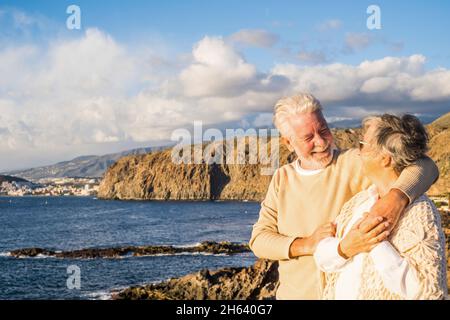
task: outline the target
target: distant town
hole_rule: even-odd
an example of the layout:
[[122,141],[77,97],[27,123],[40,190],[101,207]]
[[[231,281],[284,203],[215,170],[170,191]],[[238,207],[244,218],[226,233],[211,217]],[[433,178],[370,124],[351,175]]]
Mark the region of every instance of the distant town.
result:
[[25,196],[29,195],[44,196],[96,196],[101,178],[71,178],[65,177],[63,178],[50,178],[40,179],[34,182],[26,181],[3,181],[0,185],[0,195],[13,196]]
[[[72,177],[52,178],[45,178],[37,180],[33,182],[20,178],[7,176],[0,176],[3,180],[7,177],[10,178],[5,181],[0,180],[0,195],[7,196],[96,196],[101,179],[101,178]],[[438,209],[445,212],[449,212],[450,193],[446,195],[436,196],[430,196]]]

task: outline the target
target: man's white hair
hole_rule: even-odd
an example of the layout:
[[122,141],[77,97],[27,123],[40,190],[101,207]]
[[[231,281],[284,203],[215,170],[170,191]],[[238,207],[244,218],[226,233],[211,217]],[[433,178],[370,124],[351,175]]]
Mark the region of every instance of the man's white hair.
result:
[[274,112],[273,121],[275,126],[280,132],[282,136],[286,136],[290,135],[291,129],[288,120],[291,116],[299,114],[312,112],[323,109],[319,101],[312,94],[306,93],[302,93],[292,96],[283,98],[277,101],[274,108]]

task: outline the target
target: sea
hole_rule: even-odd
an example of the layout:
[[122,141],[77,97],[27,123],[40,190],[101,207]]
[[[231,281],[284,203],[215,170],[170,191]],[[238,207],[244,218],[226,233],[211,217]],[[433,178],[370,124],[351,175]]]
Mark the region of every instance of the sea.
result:
[[[205,269],[215,270],[224,267],[236,267],[249,266],[255,262],[256,258],[251,252],[233,255],[197,254],[184,254],[115,258],[71,259],[43,256],[20,258],[11,257],[9,252],[16,249],[37,247],[55,250],[72,250],[90,248],[104,248],[134,245],[159,245],[190,246],[197,245],[203,241],[228,241],[240,243],[248,243],[253,225],[257,219],[260,206],[258,202],[232,201],[133,201],[101,200],[94,197],[74,197],[70,196],[52,197],[27,196],[23,197],[4,197],[0,198],[0,299],[111,299],[111,292],[133,286],[159,282]],[[73,281],[73,275],[77,276],[78,282]]]

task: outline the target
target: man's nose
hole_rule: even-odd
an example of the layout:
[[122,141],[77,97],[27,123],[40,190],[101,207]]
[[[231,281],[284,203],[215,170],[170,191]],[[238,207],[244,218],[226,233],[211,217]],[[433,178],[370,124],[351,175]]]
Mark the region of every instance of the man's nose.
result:
[[316,134],[314,140],[314,145],[317,146],[321,146],[321,147],[326,145],[327,144],[325,139],[324,139],[318,134]]

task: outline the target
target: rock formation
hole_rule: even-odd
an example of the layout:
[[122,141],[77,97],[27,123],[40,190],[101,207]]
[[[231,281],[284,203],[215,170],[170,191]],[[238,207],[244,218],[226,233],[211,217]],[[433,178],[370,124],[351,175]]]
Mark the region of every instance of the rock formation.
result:
[[129,299],[136,300],[141,299],[164,300],[253,300],[274,299],[276,290],[278,285],[278,263],[272,261],[260,259],[253,266],[237,268],[225,268],[214,271],[210,271],[206,269],[177,279],[173,279],[157,284],[153,284],[142,286],[132,287],[112,294],[113,299]]
[[440,194],[450,194],[450,118],[450,113],[447,114],[439,118],[429,125],[427,127],[430,137],[430,147],[429,156],[435,161],[439,168],[440,172],[440,177],[436,183],[431,187],[428,193],[437,195]]
[[[235,147],[230,149],[236,162],[238,158],[246,164],[235,164],[228,163],[225,155],[228,147],[226,142],[223,147],[220,141],[202,145],[201,150],[191,145],[191,155],[193,160],[196,153],[206,153],[207,148],[211,157],[217,159],[216,163],[177,164],[172,161],[172,149],[143,155],[128,156],[120,159],[108,169],[103,178],[99,187],[98,197],[105,199],[118,199],[127,200],[131,199],[152,200],[247,200],[262,201],[272,176],[261,173],[270,166],[258,160],[256,164],[251,164],[250,150],[264,150],[266,144],[269,151],[275,140],[268,141],[262,138],[239,138],[233,141]],[[430,155],[436,162],[440,169],[441,175],[439,180],[430,190],[429,194],[444,194],[450,192],[450,150],[448,146],[450,139],[450,112],[427,126],[430,136]],[[357,146],[360,133],[360,129],[332,129],[337,145],[343,149]],[[280,166],[295,159],[295,155],[289,152],[285,146],[280,143],[279,154]],[[259,152],[258,158],[265,152]],[[237,146],[244,146],[241,150]]]

